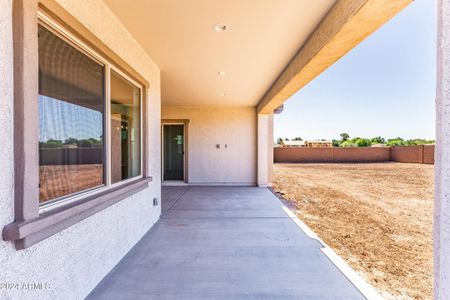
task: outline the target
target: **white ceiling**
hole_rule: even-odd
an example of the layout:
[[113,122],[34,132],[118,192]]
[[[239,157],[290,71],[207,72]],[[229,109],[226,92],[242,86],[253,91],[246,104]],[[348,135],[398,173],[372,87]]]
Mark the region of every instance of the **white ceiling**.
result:
[[[162,81],[162,105],[229,105],[252,106],[256,105],[291,59],[332,6],[336,0],[165,0],[103,0],[161,69]],[[230,28],[224,32],[216,32],[213,27],[219,23],[226,23]],[[225,76],[218,76],[219,71],[227,72]]]

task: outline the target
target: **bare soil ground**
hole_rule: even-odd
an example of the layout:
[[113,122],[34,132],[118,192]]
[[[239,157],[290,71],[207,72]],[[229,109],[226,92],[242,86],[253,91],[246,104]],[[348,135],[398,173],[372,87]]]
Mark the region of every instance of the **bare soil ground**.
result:
[[433,201],[433,165],[397,163],[372,163],[370,164],[275,164],[274,188],[296,212],[299,217],[364,278],[376,288],[387,299],[432,299],[432,223]]
[[42,202],[59,197],[81,191],[87,189],[102,185],[103,183],[103,165],[99,164],[86,164],[84,165],[50,165],[40,166],[39,170],[40,174],[40,190],[39,188],[40,196],[40,202]]

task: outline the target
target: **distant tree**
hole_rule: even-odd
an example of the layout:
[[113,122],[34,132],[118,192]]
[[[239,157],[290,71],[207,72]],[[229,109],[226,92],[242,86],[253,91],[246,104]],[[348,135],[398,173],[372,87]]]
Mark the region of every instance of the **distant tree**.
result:
[[50,139],[45,142],[40,142],[39,144],[41,148],[62,148],[63,144],[64,143],[60,140]]
[[339,135],[341,136],[341,140],[332,139],[332,143],[334,147],[369,147],[373,144],[384,144],[387,146],[409,146],[429,144],[435,144],[435,140],[419,139],[420,138],[405,140],[400,137],[388,139],[388,140],[380,136],[374,137],[370,139],[368,138],[355,137],[351,139],[347,133],[343,133]]
[[341,141],[340,147],[357,147],[357,146],[353,141],[347,140],[342,142]]
[[370,147],[372,144],[371,140],[367,138],[361,138],[357,139],[354,143],[358,146],[356,147]]
[[88,148],[92,147],[92,142],[88,139],[83,139],[79,140],[77,144],[79,146],[77,147],[84,148]]
[[288,141],[289,141],[289,138],[286,138],[283,140]]
[[93,138],[89,138],[88,140],[90,141],[91,145],[96,146],[101,146],[102,144],[102,140],[100,140]]
[[277,140],[277,144],[282,144],[280,143],[284,140],[283,139],[279,137]]
[[340,135],[342,143],[343,142],[349,140],[350,136],[348,133],[341,133]]
[[375,137],[371,139],[371,142],[374,144],[385,144],[386,142],[385,138],[384,138],[380,136],[376,137]]
[[78,147],[89,148],[94,147],[98,147],[102,146],[102,141],[94,138],[90,138],[88,139],[84,139],[78,140],[77,145]]
[[69,138],[64,141],[64,145],[76,145],[78,143],[78,139],[70,137],[71,138]]
[[332,142],[333,147],[339,147],[341,143],[341,141],[339,140],[333,139]]
[[399,140],[391,140],[393,141],[389,141],[385,144],[388,146],[405,146],[407,145],[405,141]]
[[411,146],[418,145],[430,144],[434,144],[435,142],[434,140],[418,139],[410,139],[406,141],[406,144]]
[[295,141],[302,141],[304,140],[300,137],[296,137],[292,140]]
[[387,146],[406,146],[407,144],[403,139],[403,138],[398,137],[393,139],[388,139],[388,141],[386,143]]

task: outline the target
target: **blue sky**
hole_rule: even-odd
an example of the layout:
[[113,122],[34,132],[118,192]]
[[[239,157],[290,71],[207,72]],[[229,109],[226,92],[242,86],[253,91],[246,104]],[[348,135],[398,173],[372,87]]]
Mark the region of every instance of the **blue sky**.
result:
[[305,139],[326,139],[339,138],[339,133],[346,132],[353,137],[372,137],[380,135],[385,137],[422,138],[435,139],[435,92],[436,70],[436,29],[437,17],[436,0],[416,0],[390,21],[365,40],[358,46],[288,100],[283,113],[275,116],[274,138],[285,137],[291,138],[299,136]]
[[102,131],[103,127],[102,113],[85,107],[45,96],[39,95],[39,120],[40,132],[39,141],[45,142],[50,139],[61,140],[63,141],[71,137],[78,139],[87,139],[91,138],[100,139],[103,133]]

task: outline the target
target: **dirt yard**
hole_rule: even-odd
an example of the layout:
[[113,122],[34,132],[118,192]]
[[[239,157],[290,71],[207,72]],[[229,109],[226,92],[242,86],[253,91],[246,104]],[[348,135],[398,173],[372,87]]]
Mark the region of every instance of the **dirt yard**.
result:
[[433,165],[392,163],[373,163],[371,164],[275,164],[274,188],[288,203],[296,211],[298,216],[363,277],[377,289],[384,298],[391,299],[432,299],[432,223],[433,201]]

